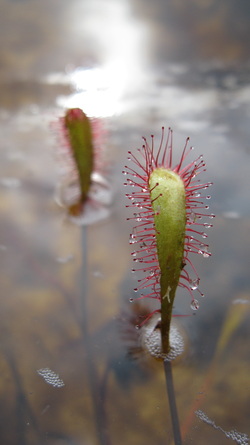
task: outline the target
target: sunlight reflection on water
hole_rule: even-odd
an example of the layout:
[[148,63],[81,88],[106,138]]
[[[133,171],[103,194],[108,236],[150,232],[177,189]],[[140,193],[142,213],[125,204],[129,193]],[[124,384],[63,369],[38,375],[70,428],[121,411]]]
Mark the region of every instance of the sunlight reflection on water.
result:
[[[91,68],[79,67],[68,72],[68,77],[69,81],[77,91],[69,97],[60,96],[57,101],[58,105],[64,107],[80,107],[84,109],[89,116],[104,117],[120,114],[123,110],[124,105],[122,101],[123,95],[129,91],[135,91],[140,84],[144,76],[144,72],[143,68],[144,64],[145,49],[147,46],[147,34],[146,27],[133,17],[130,7],[128,2],[114,2],[110,0],[103,5],[98,4],[97,9],[94,1],[90,7],[87,18],[79,17],[79,10],[73,18],[74,29],[79,31],[79,40],[83,28],[92,38],[92,44],[98,48],[101,47],[102,60],[102,64]],[[70,13],[74,14],[74,7]]]

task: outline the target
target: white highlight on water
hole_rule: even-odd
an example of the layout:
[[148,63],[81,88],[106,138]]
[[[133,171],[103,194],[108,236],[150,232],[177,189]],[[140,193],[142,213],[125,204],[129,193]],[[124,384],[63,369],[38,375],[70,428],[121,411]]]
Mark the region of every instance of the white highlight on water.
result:
[[21,186],[21,182],[20,179],[13,177],[2,177],[0,181],[1,186],[3,186],[10,189],[16,189],[20,187]]
[[56,261],[61,264],[65,264],[73,260],[74,256],[71,254],[68,255],[60,257],[58,257],[57,256]]
[[238,299],[234,299],[232,302],[232,304],[250,304],[250,300],[242,298],[236,298]]

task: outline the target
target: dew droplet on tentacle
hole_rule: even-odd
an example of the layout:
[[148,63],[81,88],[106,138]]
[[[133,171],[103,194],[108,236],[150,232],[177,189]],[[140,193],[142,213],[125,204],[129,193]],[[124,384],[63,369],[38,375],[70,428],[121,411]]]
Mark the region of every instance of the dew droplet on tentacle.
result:
[[131,234],[129,240],[130,244],[132,244],[136,243],[136,235],[135,234]]
[[198,278],[194,278],[196,279],[192,279],[188,282],[190,283],[190,287],[192,290],[196,290],[198,288],[200,279]]
[[210,252],[209,254],[208,249],[209,248],[205,247],[203,253],[202,254],[204,258],[206,258],[210,257]]
[[194,299],[191,301],[191,302],[190,306],[192,310],[196,310],[195,311],[199,309],[199,304],[198,300]]
[[212,224],[204,223],[203,226],[207,228],[210,228],[214,226]]

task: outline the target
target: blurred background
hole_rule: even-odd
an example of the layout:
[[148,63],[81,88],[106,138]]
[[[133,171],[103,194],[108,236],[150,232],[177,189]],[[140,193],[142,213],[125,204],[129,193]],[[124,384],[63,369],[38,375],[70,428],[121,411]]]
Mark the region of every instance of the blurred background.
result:
[[[249,257],[250,207],[249,203],[250,103],[250,6],[247,0],[72,0],[0,0],[0,199],[1,213],[0,234],[1,288],[0,311],[0,442],[5,445],[47,444],[108,445],[172,444],[172,433],[162,365],[142,356],[135,360],[128,355],[129,350],[136,349],[137,339],[130,321],[137,306],[128,303],[137,282],[130,253],[129,236],[133,226],[125,219],[131,216],[126,202],[122,171],[126,163],[127,151],[141,147],[141,137],[155,133],[156,140],[160,140],[162,126],[174,128],[174,156],[179,157],[188,135],[197,155],[203,154],[208,168],[202,180],[212,182],[210,210],[217,215],[208,237],[212,258],[206,259],[196,256],[193,261],[198,270],[205,298],[199,298],[200,308],[194,315],[191,310],[189,294],[179,291],[174,312],[191,315],[177,319],[186,341],[185,354],[173,363],[176,398],[184,444],[225,444],[234,442],[244,445],[249,443],[250,382],[249,377],[250,292]],[[72,224],[55,202],[55,192],[59,179],[56,153],[59,149],[57,122],[67,107],[80,107],[90,116],[102,120],[110,184],[114,192],[109,218],[84,228]]]

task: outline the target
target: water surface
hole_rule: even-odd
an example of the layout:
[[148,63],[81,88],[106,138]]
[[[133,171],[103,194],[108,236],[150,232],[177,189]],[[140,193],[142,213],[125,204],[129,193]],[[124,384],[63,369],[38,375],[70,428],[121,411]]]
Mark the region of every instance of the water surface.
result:
[[[250,10],[246,1],[235,2],[192,1],[189,8],[185,2],[99,1],[45,1],[41,3],[1,0],[1,24],[2,60],[0,77],[1,105],[0,179],[1,209],[0,251],[1,263],[1,382],[0,438],[4,445],[44,444],[109,445],[172,444],[172,430],[162,364],[138,354],[132,359],[127,353],[136,347],[137,333],[129,321],[137,305],[129,303],[136,281],[128,242],[132,224],[125,219],[129,216],[121,172],[126,163],[127,151],[141,146],[141,137],[154,133],[159,141],[162,125],[173,127],[177,160],[188,135],[198,155],[202,153],[208,165],[203,181],[213,181],[211,211],[217,215],[208,237],[212,258],[194,257],[194,263],[199,272],[204,298],[199,298],[200,309],[192,315],[189,296],[179,291],[174,312],[191,316],[177,319],[186,339],[185,354],[173,364],[176,398],[184,444],[210,444],[249,443],[243,434],[249,435],[249,322],[250,312],[249,249],[250,212],[249,199],[249,139],[250,95],[249,32]],[[58,176],[56,131],[52,125],[68,106],[81,106],[89,115],[101,118],[106,131],[105,142],[110,169],[109,178],[114,190],[114,198],[109,218],[83,229],[69,222],[54,200]]]

